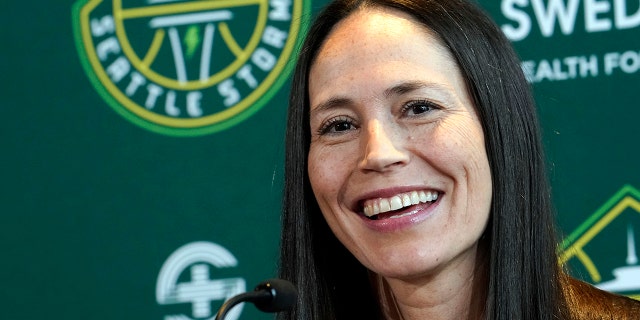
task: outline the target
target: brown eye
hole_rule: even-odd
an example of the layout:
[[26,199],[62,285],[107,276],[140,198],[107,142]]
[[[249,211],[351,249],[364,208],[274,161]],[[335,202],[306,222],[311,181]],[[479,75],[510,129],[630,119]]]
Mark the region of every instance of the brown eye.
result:
[[416,105],[411,107],[411,111],[415,114],[419,114],[427,112],[430,110],[430,106],[422,105]]
[[348,131],[352,130],[357,129],[353,122],[352,118],[346,117],[341,117],[343,116],[331,119],[322,126],[318,132],[320,135],[331,134],[339,134]]
[[340,122],[335,124],[331,127],[333,127],[333,131],[338,132],[342,131],[346,131],[353,128],[353,126],[351,123],[345,122]]
[[410,116],[414,115],[418,115],[422,114],[427,113],[436,109],[438,109],[436,105],[428,101],[413,101],[406,105],[404,109],[404,113]]

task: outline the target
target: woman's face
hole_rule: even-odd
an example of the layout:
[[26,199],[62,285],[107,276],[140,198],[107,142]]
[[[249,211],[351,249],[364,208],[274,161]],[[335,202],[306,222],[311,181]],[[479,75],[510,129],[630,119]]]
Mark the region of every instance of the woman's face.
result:
[[492,184],[482,129],[460,71],[446,48],[431,32],[401,12],[379,8],[359,10],[338,24],[323,44],[310,71],[309,82],[311,142],[308,158],[308,172],[313,191],[323,215],[333,232],[358,260],[373,271],[387,277],[408,278],[429,275],[440,270],[474,265],[478,240],[486,227],[490,208]]

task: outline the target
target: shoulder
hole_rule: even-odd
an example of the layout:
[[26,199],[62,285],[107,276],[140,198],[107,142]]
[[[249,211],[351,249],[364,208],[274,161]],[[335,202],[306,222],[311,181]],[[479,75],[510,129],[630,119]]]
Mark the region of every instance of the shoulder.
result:
[[571,320],[597,320],[601,319],[624,320],[635,320],[640,319],[640,301],[601,290],[591,285],[573,278],[568,277],[564,283],[563,290]]

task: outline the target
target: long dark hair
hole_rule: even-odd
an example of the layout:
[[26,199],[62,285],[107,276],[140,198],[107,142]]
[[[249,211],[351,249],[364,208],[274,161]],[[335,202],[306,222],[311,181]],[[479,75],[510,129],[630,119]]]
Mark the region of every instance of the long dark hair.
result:
[[552,319],[565,318],[565,309],[560,286],[561,273],[556,256],[556,242],[549,190],[535,106],[516,54],[497,26],[478,7],[463,0],[342,0],[331,3],[315,20],[302,47],[292,82],[286,137],[285,184],[283,208],[280,276],[294,282],[300,290],[299,303],[292,313],[282,315],[280,319],[352,319],[356,311],[359,319],[381,319],[379,301],[371,284],[369,273],[337,240],[324,220],[312,193],[307,173],[307,157],[310,145],[308,75],[318,51],[327,36],[336,24],[363,6],[379,6],[397,9],[408,14],[439,36],[457,62],[475,104],[483,129],[493,182],[493,196],[489,223],[482,240],[488,249],[486,301],[484,312],[486,319]]

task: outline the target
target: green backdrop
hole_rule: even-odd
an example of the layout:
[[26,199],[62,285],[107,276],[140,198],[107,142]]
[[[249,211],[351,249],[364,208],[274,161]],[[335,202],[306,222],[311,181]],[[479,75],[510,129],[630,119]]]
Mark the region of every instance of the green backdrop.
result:
[[[296,30],[303,32],[309,18],[325,1],[272,0],[158,1],[62,1],[5,1],[0,4],[2,93],[0,171],[2,176],[0,235],[3,256],[0,266],[0,303],[3,319],[135,319],[210,319],[225,295],[250,288],[276,274],[287,96],[289,49],[294,50]],[[561,236],[561,260],[584,280],[633,297],[640,295],[640,277],[632,249],[640,231],[640,176],[637,124],[640,114],[640,2],[636,0],[505,0],[481,2],[513,41],[532,82],[540,112]],[[241,319],[267,319],[250,305],[234,314]],[[633,275],[620,286],[613,282],[615,268]],[[203,67],[201,57],[214,56],[213,63]],[[155,104],[148,99],[160,87]],[[113,33],[109,31],[109,17],[113,17]]]

